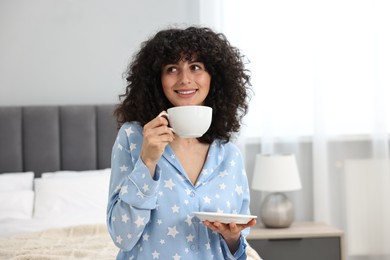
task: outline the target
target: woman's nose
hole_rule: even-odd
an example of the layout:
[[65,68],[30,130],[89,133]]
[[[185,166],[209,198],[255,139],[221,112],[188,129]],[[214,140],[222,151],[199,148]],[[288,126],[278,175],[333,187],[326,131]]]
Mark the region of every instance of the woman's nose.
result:
[[181,74],[180,82],[182,85],[186,85],[191,83],[191,76],[189,72],[190,71],[184,70],[183,70]]

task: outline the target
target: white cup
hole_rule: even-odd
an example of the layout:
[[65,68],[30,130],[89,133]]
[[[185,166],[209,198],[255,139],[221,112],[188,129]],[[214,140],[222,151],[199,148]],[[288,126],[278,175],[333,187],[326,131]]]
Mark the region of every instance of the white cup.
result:
[[184,138],[197,138],[202,136],[209,128],[211,124],[212,118],[212,108],[205,106],[179,106],[167,109],[169,124],[173,130],[179,137]]

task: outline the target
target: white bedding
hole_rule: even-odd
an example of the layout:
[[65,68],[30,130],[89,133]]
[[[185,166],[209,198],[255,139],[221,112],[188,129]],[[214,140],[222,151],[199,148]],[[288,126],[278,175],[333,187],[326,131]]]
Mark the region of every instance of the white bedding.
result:
[[104,224],[96,224],[92,225],[81,225],[62,228],[53,228],[38,232],[28,233],[21,235],[15,236],[5,239],[0,239],[0,259],[19,260],[33,260],[66,259],[115,259],[118,250],[111,240]]
[[47,219],[5,219],[0,221],[0,238],[4,238],[12,236],[31,232],[40,231],[51,228],[67,227],[77,225],[89,224],[93,223],[100,224],[105,224],[100,218],[83,218],[85,219],[74,218],[66,217],[68,218],[54,219],[55,220]]
[[[0,237],[6,237],[27,232],[39,231],[55,227],[61,227],[85,224],[104,224],[106,219],[106,207],[108,199],[108,190],[110,174],[110,169],[104,169],[100,170],[76,171],[63,171],[42,173],[42,178],[33,178],[33,172],[23,173],[4,174],[0,175],[1,180],[0,191],[0,201],[8,203],[1,203],[0,226]],[[29,197],[21,196],[28,192]],[[13,192],[12,196],[9,192]]]

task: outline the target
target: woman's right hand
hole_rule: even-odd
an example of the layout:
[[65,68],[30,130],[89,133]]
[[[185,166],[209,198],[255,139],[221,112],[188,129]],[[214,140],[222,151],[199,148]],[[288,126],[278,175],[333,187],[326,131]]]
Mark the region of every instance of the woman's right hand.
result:
[[163,111],[157,117],[153,119],[144,126],[143,131],[143,143],[140,156],[142,160],[150,171],[152,178],[154,175],[156,166],[158,161],[162,155],[164,151],[167,144],[171,143],[174,139],[174,134],[168,126],[168,121],[165,116],[167,112]]

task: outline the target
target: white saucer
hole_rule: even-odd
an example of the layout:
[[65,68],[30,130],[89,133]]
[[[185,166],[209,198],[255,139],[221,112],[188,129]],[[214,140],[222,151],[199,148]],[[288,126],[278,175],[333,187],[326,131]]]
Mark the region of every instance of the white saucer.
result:
[[257,217],[258,216],[251,215],[231,214],[220,213],[210,212],[194,212],[195,216],[196,216],[202,221],[203,221],[207,220],[211,222],[220,222],[226,224],[232,223],[233,222],[237,224],[244,224],[248,223],[251,219],[256,219]]

